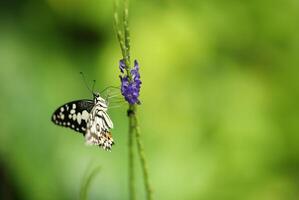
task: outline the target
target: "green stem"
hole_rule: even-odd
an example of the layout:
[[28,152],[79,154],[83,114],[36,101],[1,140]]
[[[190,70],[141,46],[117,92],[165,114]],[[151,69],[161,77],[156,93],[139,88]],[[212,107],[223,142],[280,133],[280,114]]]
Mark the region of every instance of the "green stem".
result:
[[[137,105],[129,105],[128,113],[129,121],[129,133],[128,137],[129,159],[129,194],[131,200],[135,200],[136,198],[135,188],[134,163],[133,142],[134,132],[136,136],[137,147],[143,173],[144,179],[144,185],[145,187],[147,200],[152,200],[152,191],[149,182],[149,178],[146,160],[144,151],[140,136],[140,133],[137,116],[136,115],[137,109]],[[117,35],[118,40],[120,45],[127,75],[130,81],[132,80],[132,76],[130,72],[130,68],[131,63],[130,58],[130,36],[128,14],[129,0],[123,0],[124,3],[123,8],[123,27],[120,27],[119,22],[118,11],[117,13],[118,7],[117,0],[115,1],[114,24]]]
[[118,41],[120,45],[121,51],[124,58],[126,54],[126,50],[124,41],[122,33],[122,29],[121,29],[119,24],[118,7],[118,2],[119,1],[115,0],[114,5],[114,27],[117,37]]
[[148,171],[146,159],[143,146],[141,139],[140,128],[139,129],[138,119],[136,115],[137,110],[137,106],[135,105],[131,105],[130,108],[132,112],[130,113],[133,113],[129,116],[131,120],[133,123],[133,127],[135,132],[137,144],[138,152],[141,164],[144,180],[144,184],[146,192],[146,199],[148,200],[152,200],[153,198],[152,191],[150,186],[149,179]]
[[85,179],[82,184],[80,192],[80,200],[87,200],[87,195],[88,189],[90,186],[92,181],[100,171],[101,167],[99,166],[95,168],[89,173],[91,174],[87,175],[86,175]]
[[[135,186],[134,165],[134,158],[133,147],[134,127],[134,122],[131,117],[130,119],[129,117],[129,132],[128,136],[129,156],[129,166],[130,194],[130,198],[131,200],[135,200],[136,198]],[[123,15],[124,35],[124,45],[123,58],[125,62],[126,68],[126,73],[130,75],[129,71],[130,67],[130,38],[128,22],[128,1],[124,0],[124,10]],[[129,79],[131,80],[131,78],[129,75]]]
[[123,15],[124,31],[125,39],[124,37],[125,41],[125,48],[127,55],[126,53],[126,58],[124,59],[128,61],[127,66],[130,66],[130,38],[129,21],[128,16],[129,16],[128,12],[129,6],[129,0],[124,0],[124,6]]
[[[120,46],[123,58],[125,62],[126,70],[126,74],[130,75],[129,71],[130,67],[130,58],[129,54],[130,48],[129,29],[127,28],[121,29],[119,23],[118,8],[118,4],[117,0],[115,0],[114,9],[114,26]],[[134,154],[133,147],[134,127],[134,123],[132,119],[133,118],[129,118],[129,124],[128,145],[128,158],[129,156],[128,162],[129,184],[129,199],[134,200],[136,199],[135,185],[134,166]],[[128,7],[125,5],[128,5],[128,2],[125,2],[124,15],[123,20],[127,22],[123,23],[128,27]],[[123,37],[123,33],[124,31],[124,35]]]
[[[134,200],[136,199],[135,184],[134,167],[134,159],[133,146],[134,128],[134,123],[133,118],[130,118],[129,116],[129,131],[128,138],[129,156],[129,190],[129,194],[130,198],[128,199]],[[130,106],[131,108],[131,105]]]

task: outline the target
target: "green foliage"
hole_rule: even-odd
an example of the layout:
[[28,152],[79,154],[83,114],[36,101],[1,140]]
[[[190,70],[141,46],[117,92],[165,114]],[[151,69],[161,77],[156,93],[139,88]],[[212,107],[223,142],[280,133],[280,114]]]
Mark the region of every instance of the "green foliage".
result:
[[83,181],[82,184],[80,192],[80,200],[87,200],[88,194],[88,189],[90,188],[92,181],[100,171],[101,169],[101,167],[99,166],[95,168],[90,172],[90,173],[85,176]]

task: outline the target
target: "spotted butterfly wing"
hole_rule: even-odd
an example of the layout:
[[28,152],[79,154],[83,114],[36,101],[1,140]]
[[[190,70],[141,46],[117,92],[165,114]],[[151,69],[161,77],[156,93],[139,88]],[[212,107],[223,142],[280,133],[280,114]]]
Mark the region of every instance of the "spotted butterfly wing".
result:
[[94,101],[90,100],[80,100],[76,101],[73,101],[65,104],[60,107],[53,113],[52,117],[52,121],[56,124],[61,126],[68,127],[78,132],[83,133],[84,136],[86,132],[86,130],[88,117],[90,112],[94,106]]
[[56,124],[61,126],[68,127],[78,132],[82,133],[85,137],[87,144],[96,145],[101,147],[106,150],[110,150],[114,142],[110,131],[113,127],[113,124],[107,113],[108,105],[105,99],[104,99],[98,94],[94,94],[94,100],[83,100],[73,101],[63,105],[56,110],[52,116],[52,121]]

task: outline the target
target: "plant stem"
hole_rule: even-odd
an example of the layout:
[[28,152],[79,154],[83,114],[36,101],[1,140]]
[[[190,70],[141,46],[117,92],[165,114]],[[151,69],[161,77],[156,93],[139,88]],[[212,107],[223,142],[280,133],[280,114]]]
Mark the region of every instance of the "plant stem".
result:
[[144,184],[146,192],[146,198],[147,200],[151,200],[153,199],[152,195],[152,191],[150,186],[149,179],[148,170],[145,155],[143,146],[140,135],[140,130],[138,122],[138,119],[136,115],[137,110],[137,106],[135,105],[130,105],[130,108],[128,109],[131,109],[132,113],[130,116],[130,120],[132,121],[134,130],[135,132],[137,144],[138,152],[141,164],[144,180]]
[[85,179],[82,184],[80,192],[80,200],[87,200],[87,195],[88,189],[90,186],[92,181],[100,171],[101,167],[99,166],[95,168],[89,173],[91,174],[86,175]]
[[[129,192],[129,199],[134,200],[136,199],[135,186],[134,166],[134,159],[133,146],[134,128],[134,123],[133,118],[129,117],[129,131],[128,138],[129,156]],[[129,110],[131,106],[130,104],[129,108]]]
[[125,60],[128,61],[127,66],[130,67],[130,38],[129,21],[128,17],[129,15],[128,11],[129,7],[129,0],[124,0],[124,4],[123,17],[124,29],[124,33],[125,37],[124,38],[125,42],[126,56]]
[[[147,165],[144,151],[140,136],[140,132],[139,128],[138,121],[136,114],[137,110],[137,105],[129,105],[128,111],[129,125],[128,145],[129,151],[129,194],[131,200],[136,200],[135,186],[134,165],[133,141],[134,133],[135,133],[138,151],[139,156],[142,168],[144,179],[144,185],[145,187],[147,200],[152,200],[152,191],[149,183],[149,179]],[[130,63],[131,65],[130,56],[130,36],[128,14],[129,4],[129,0],[123,0],[124,4],[123,5],[123,26],[121,29],[119,23],[119,19],[117,10],[118,10],[117,0],[115,1],[114,24],[117,35],[118,40],[121,48],[123,59],[125,63],[125,69],[129,80],[132,80],[132,76],[130,72]]]
[[[120,46],[123,58],[125,62],[125,65],[126,73],[130,75],[130,54],[129,55],[130,48],[130,44],[128,24],[128,1],[124,2],[124,11],[123,16],[124,24],[123,24],[125,28],[121,29],[119,23],[118,8],[118,4],[117,0],[115,0],[114,9],[114,26]],[[133,120],[129,116],[129,124],[128,145],[128,158],[129,156],[128,162],[129,184],[129,199],[134,200],[136,199],[135,185],[134,166],[134,155],[133,146],[134,128],[134,124]],[[132,105],[130,105],[129,110],[131,106]],[[123,34],[124,31],[124,36]],[[130,76],[128,77],[131,78]]]
[[[129,171],[130,187],[130,198],[131,200],[135,200],[136,198],[135,186],[134,165],[133,141],[134,135],[134,131],[135,127],[133,117],[132,119],[129,115],[129,132],[128,136],[129,154]],[[124,0],[123,22],[124,28],[124,43],[125,47],[123,53],[123,58],[125,61],[126,68],[126,72],[130,75],[129,71],[131,62],[130,59],[130,38],[128,22],[128,1]],[[134,105],[129,105],[129,111],[133,106]],[[129,75],[129,77],[131,81],[131,77]]]

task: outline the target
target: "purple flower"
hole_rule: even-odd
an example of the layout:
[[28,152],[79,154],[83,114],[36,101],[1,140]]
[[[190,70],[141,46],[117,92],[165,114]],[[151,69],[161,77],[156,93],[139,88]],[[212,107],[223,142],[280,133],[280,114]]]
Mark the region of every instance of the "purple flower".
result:
[[124,74],[125,67],[125,63],[123,59],[119,61],[119,68],[122,74],[123,72]]
[[140,86],[142,82],[141,83],[139,71],[139,66],[137,60],[134,61],[134,68],[130,70],[131,80],[129,79],[128,75],[124,74],[125,65],[124,60],[120,60],[119,65],[119,66],[121,73],[120,77],[121,81],[121,92],[125,99],[129,104],[140,104],[140,100],[138,99],[140,91],[141,86]]

